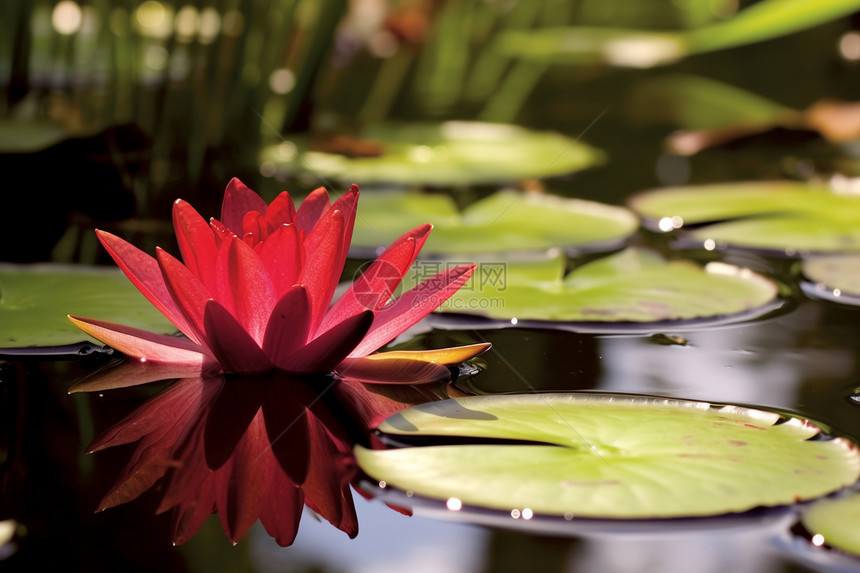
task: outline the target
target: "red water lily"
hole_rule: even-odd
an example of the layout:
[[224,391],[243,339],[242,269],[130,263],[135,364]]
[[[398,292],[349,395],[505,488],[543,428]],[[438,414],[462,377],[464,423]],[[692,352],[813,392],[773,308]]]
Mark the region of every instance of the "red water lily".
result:
[[332,204],[325,189],[314,190],[297,209],[286,191],[269,204],[235,178],[226,188],[220,220],[205,221],[185,200],[174,202],[173,221],[183,263],[159,248],[154,258],[114,235],[98,230],[100,241],[138,290],[188,338],[153,333],[105,321],[69,316],[81,330],[135,359],[169,365],[185,376],[207,371],[254,375],[276,370],[296,375],[332,372],[341,377],[378,382],[419,382],[447,377],[448,367],[484,351],[488,344],[422,352],[375,352],[439,306],[468,280],[476,265],[460,265],[434,275],[391,302],[391,296],[414,261],[433,227],[425,224],[406,233],[381,254],[334,304],[330,304],[344,267],[352,235],[359,192],[356,185]]

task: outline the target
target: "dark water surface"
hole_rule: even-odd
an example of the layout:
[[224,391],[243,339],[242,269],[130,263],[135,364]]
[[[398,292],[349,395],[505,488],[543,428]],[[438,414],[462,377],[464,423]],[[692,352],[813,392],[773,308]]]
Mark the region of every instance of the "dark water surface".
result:
[[[633,524],[580,521],[527,522],[488,512],[448,512],[437,502],[417,502],[415,517],[406,517],[375,501],[355,496],[361,533],[354,540],[306,511],[295,544],[280,549],[258,523],[234,549],[222,533],[216,517],[212,516],[190,542],[178,548],[171,547],[169,518],[154,515],[159,499],[159,485],[132,502],[97,514],[93,511],[133,449],[121,446],[89,455],[82,453],[91,439],[166,385],[158,384],[95,395],[66,395],[67,388],[80,376],[106,363],[110,357],[96,355],[74,360],[11,360],[0,364],[4,450],[10,453],[3,463],[3,518],[17,520],[17,536],[3,549],[14,553],[3,562],[3,570],[31,570],[38,565],[90,571],[136,570],[189,571],[217,570],[382,572],[540,571],[860,571],[860,560],[812,547],[797,526],[797,508],[758,511],[730,518]],[[860,440],[860,405],[850,397],[860,383],[860,310],[832,302],[812,301],[797,294],[783,309],[763,319],[734,326],[679,331],[656,329],[653,334],[593,335],[546,329],[435,330],[418,335],[418,343],[431,347],[487,340],[494,344],[476,375],[461,378],[456,385],[466,393],[592,390],[646,394],[764,407],[808,416],[831,433]],[[405,501],[392,492],[375,491],[389,501]]]

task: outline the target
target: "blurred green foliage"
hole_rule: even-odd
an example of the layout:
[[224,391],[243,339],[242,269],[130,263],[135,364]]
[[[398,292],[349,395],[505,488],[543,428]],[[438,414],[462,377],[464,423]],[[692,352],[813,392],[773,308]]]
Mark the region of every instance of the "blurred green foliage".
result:
[[[739,118],[780,119],[823,98],[850,98],[856,91],[859,35],[853,31],[860,0],[200,0],[190,3],[159,0],[10,0],[0,5],[0,82],[0,158],[15,168],[21,155],[38,153],[67,137],[95,137],[99,144],[61,166],[52,155],[35,163],[56,165],[56,169],[26,168],[35,204],[14,205],[14,212],[53,202],[48,189],[86,195],[92,175],[87,167],[98,162],[113,165],[118,176],[104,184],[136,198],[132,220],[126,211],[61,213],[72,229],[53,258],[94,262],[98,250],[81,239],[93,225],[108,226],[125,235],[144,234],[155,244],[171,240],[161,232],[175,197],[187,198],[206,215],[217,214],[224,183],[236,175],[269,197],[286,186],[297,192],[328,182],[321,177],[286,182],[260,161],[260,149],[299,134],[328,152],[332,136],[352,138],[357,142],[332,151],[345,154],[366,150],[364,128],[391,121],[481,120],[555,130],[609,151],[610,164],[572,193],[617,203],[634,189],[653,186],[663,136],[675,127],[714,126]],[[689,79],[663,81],[666,74]]]

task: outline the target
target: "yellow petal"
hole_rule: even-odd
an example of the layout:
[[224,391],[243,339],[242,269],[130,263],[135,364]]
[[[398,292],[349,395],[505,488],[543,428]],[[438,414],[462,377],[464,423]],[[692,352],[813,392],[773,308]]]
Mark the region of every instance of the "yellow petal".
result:
[[373,360],[406,359],[449,365],[458,364],[476,356],[486,351],[491,347],[491,343],[481,343],[477,344],[433,350],[427,350],[409,351],[403,350],[377,353],[369,355],[365,358]]

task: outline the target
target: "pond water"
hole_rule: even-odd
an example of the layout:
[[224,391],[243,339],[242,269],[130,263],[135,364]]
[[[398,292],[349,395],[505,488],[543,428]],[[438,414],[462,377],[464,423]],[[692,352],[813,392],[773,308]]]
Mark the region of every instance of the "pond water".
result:
[[[281,549],[257,522],[235,549],[225,538],[214,515],[192,539],[177,549],[170,546],[170,520],[154,514],[162,488],[156,487],[135,501],[98,513],[92,513],[132,450],[125,446],[87,455],[82,452],[86,443],[155,393],[156,388],[135,388],[104,393],[65,395],[69,386],[83,374],[105,364],[110,357],[95,355],[75,360],[11,360],[0,365],[4,405],[4,439],[11,455],[4,462],[6,514],[22,525],[7,550],[16,549],[7,563],[24,568],[70,564],[89,570],[206,570],[219,569],[269,571],[520,571],[524,566],[544,571],[860,571],[857,560],[813,547],[798,525],[798,508],[757,511],[732,517],[637,523],[513,518],[500,512],[448,511],[441,502],[407,498],[364,479],[362,487],[390,503],[414,502],[416,515],[408,518],[376,500],[355,496],[360,532],[354,540],[306,510],[294,545]],[[830,433],[860,439],[860,410],[851,397],[860,383],[860,309],[797,296],[773,314],[750,323],[699,330],[654,328],[654,334],[596,335],[545,329],[506,329],[432,330],[417,334],[417,341],[428,348],[488,340],[494,348],[482,357],[479,372],[456,381],[461,390],[474,394],[596,390],[686,398],[719,403],[747,404],[800,414],[816,421]]]

